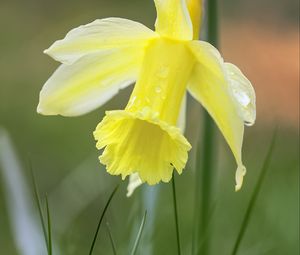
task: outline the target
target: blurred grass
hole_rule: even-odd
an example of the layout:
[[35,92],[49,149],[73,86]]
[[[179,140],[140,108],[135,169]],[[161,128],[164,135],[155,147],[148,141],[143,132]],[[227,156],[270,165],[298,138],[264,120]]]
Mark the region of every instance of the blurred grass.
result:
[[52,232],[51,219],[49,206],[48,197],[47,195],[45,196],[46,206],[47,223],[47,228],[48,244],[48,255],[52,255]]
[[[76,118],[46,117],[37,115],[35,111],[41,86],[59,64],[41,53],[55,40],[62,38],[69,29],[96,19],[109,16],[119,16],[143,22],[150,27],[154,25],[155,15],[153,1],[123,0],[97,0],[83,2],[78,0],[59,1],[33,0],[27,1],[5,0],[0,2],[0,24],[3,24],[0,39],[1,52],[0,61],[0,123],[11,135],[24,165],[30,152],[41,194],[48,193],[50,200],[53,231],[63,249],[63,254],[84,254],[90,244],[95,221],[98,217],[99,204],[106,204],[102,197],[107,197],[118,179],[107,175],[102,167],[97,162],[97,154],[92,132],[102,117],[105,109],[119,109],[126,103],[131,89],[126,89],[103,108],[85,116]],[[298,205],[299,171],[299,124],[287,124],[281,119],[275,123],[279,128],[277,145],[274,152],[274,157],[250,224],[240,249],[240,254],[287,254],[296,255],[299,251],[298,241],[299,209]],[[253,128],[246,128],[244,147],[244,160],[248,170],[243,189],[239,193],[234,193],[234,178],[235,164],[230,152],[222,138],[218,148],[217,173],[217,188],[213,199],[217,203],[212,219],[213,228],[208,237],[211,241],[211,254],[229,254],[234,242],[263,160],[274,124],[260,119]],[[120,254],[128,254],[133,246],[140,222],[140,217],[146,208],[140,201],[143,192],[155,189],[151,187],[142,187],[129,199],[125,199],[125,182],[121,187],[106,215]],[[90,176],[81,175],[82,181],[91,182],[95,191],[103,192],[88,204],[64,231],[59,230],[58,222],[65,220],[55,218],[55,210],[60,211],[67,206],[54,191],[64,178],[88,158],[88,162],[86,171]],[[156,217],[153,226],[146,225],[138,247],[141,251],[146,243],[146,233],[151,226],[154,230],[151,240],[153,254],[176,254],[176,238],[173,217],[173,204],[169,185],[161,183],[157,202]],[[194,173],[188,169],[176,181],[182,254],[190,253],[193,222],[193,204],[195,200],[193,191]],[[246,7],[249,1],[243,0],[230,5],[222,12],[225,18],[230,16],[235,22],[241,22],[243,15],[255,19],[257,15],[263,16],[268,9],[263,1],[251,1],[252,11],[248,13]],[[0,191],[0,253],[17,255],[8,221],[8,212],[5,206],[2,185]],[[272,7],[272,12],[277,12],[271,18],[286,26],[285,17],[289,16],[289,24],[295,24],[295,1],[277,1]],[[189,164],[193,165],[196,145],[194,136],[199,114],[195,114],[193,109],[189,106],[188,137],[194,147]],[[107,255],[113,254],[108,234],[102,234],[97,241],[96,254],[105,249]],[[84,200],[84,187],[74,186],[74,193],[83,195],[77,198]],[[281,9],[281,4],[289,6]],[[62,201],[54,206],[54,201]],[[290,7],[292,12],[287,11]]]
[[101,216],[97,225],[96,231],[93,239],[89,253],[89,255],[92,255],[96,242],[98,236],[102,221],[103,221],[104,217],[109,205],[110,205],[111,201],[115,194],[119,186],[116,186],[116,187],[112,192],[107,201],[103,210],[102,211]]
[[264,181],[266,175],[269,167],[273,152],[275,144],[276,138],[276,133],[277,135],[276,129],[275,129],[266,157],[264,160],[262,167],[255,186],[251,197],[246,210],[245,215],[243,219],[241,224],[240,229],[237,235],[236,241],[233,247],[233,251],[230,255],[236,255],[237,253],[249,224],[252,214],[253,211],[257,202],[257,199],[261,191]]
[[[48,239],[48,236],[50,232],[49,230],[47,234],[46,227],[46,226],[45,222],[41,205],[40,195],[39,194],[37,184],[34,175],[33,169],[31,167],[30,169],[32,178],[32,182],[34,197],[38,209],[39,219],[40,217],[40,222],[43,232],[43,234],[48,253],[49,255],[49,240],[51,239],[50,237],[50,235]],[[48,231],[51,226],[50,225],[48,221]],[[48,209],[48,198],[47,199],[47,209]],[[48,210],[47,211],[47,217],[48,215],[49,210]],[[46,218],[50,219],[49,217]]]

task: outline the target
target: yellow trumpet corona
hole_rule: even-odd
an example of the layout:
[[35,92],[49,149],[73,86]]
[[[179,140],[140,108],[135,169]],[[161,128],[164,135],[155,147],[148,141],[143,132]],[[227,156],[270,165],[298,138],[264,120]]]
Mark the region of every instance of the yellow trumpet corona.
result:
[[136,81],[134,88],[127,105],[124,110],[108,111],[93,133],[97,143],[97,148],[103,150],[100,160],[106,167],[108,172],[113,175],[122,175],[123,180],[126,176],[136,174],[140,181],[135,178],[133,188],[143,182],[153,185],[161,181],[167,182],[171,179],[174,168],[180,174],[185,166],[191,146],[177,125],[181,109],[184,105],[186,90],[207,109],[223,134],[233,153],[238,165],[236,176],[236,190],[240,189],[246,170],[242,162],[241,152],[244,128],[244,123],[251,125],[255,120],[255,94],[250,82],[237,67],[229,63],[225,63],[217,50],[207,42],[195,40],[198,36],[201,13],[201,1],[189,0],[154,0],[157,11],[157,19],[154,32],[139,23],[125,19],[113,18],[98,20],[70,31],[64,39],[57,41],[45,52],[63,64],[58,69],[46,83],[41,91],[38,112],[47,115],[59,114],[66,116],[74,116],[86,113],[105,103],[121,89]]

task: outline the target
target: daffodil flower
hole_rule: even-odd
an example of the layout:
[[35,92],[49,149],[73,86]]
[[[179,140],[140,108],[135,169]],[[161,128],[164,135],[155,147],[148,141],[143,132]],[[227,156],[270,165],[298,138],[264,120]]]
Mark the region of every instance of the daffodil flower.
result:
[[187,91],[208,111],[224,136],[237,162],[236,183],[236,190],[241,188],[246,170],[242,162],[241,153],[244,129],[244,124],[251,125],[255,122],[255,93],[249,81],[235,65],[224,62],[218,50],[207,42],[195,40],[199,22],[199,11],[195,0],[154,0],[157,11],[157,18],[154,31],[137,22],[119,18],[111,18],[96,20],[91,23],[71,30],[64,39],[55,42],[45,53],[62,63],[46,83],[41,91],[38,112],[47,115],[75,116],[87,113],[102,105],[124,88],[136,82],[128,103],[124,110],[107,111],[106,115],[98,125],[94,133],[98,149],[103,149],[103,153],[99,158],[110,174],[125,177],[133,174],[132,188],[144,181],[151,185],[161,181],[167,182],[171,179],[174,168],[180,175],[186,164],[191,146],[177,126],[180,111]]

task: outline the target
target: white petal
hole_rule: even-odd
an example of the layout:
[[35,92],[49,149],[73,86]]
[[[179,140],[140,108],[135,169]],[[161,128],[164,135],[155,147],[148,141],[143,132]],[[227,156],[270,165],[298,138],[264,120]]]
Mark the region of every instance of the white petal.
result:
[[40,99],[37,111],[42,114],[47,115],[53,115],[74,116],[81,115],[93,110],[106,102],[117,93],[122,88],[127,86],[135,81],[139,72],[143,56],[144,49],[140,47],[128,48],[107,53],[105,56],[104,53],[90,54],[80,59],[72,65],[66,65],[62,64],[49,79],[45,84],[40,93]]
[[127,188],[127,192],[126,196],[129,197],[132,195],[136,188],[143,184],[143,183],[139,177],[138,173],[134,173],[129,176],[129,182]]
[[137,22],[126,19],[118,18],[108,18],[104,19],[99,19],[89,24],[83,25],[71,30],[65,37],[64,39],[56,41],[50,48],[45,50],[44,52],[63,64],[72,64],[84,55],[94,52],[106,51],[110,49],[118,49],[131,46],[135,47],[141,44],[145,44],[150,39],[157,36],[157,34],[145,26]]

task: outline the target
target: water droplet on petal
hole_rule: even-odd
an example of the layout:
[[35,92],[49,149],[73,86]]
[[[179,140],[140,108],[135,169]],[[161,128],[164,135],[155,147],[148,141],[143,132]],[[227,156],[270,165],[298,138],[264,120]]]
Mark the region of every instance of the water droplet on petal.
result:
[[162,78],[166,78],[168,76],[169,72],[169,68],[164,66],[162,66],[159,70],[157,74],[158,76],[158,77]]
[[246,107],[250,104],[251,100],[249,96],[243,91],[240,89],[233,88],[233,92],[234,96],[239,103],[244,107]]
[[156,86],[155,89],[156,94],[157,93],[161,93],[162,92],[162,88],[160,86]]
[[248,120],[244,121],[244,124],[247,126],[252,126],[254,123],[254,121],[246,121]]

